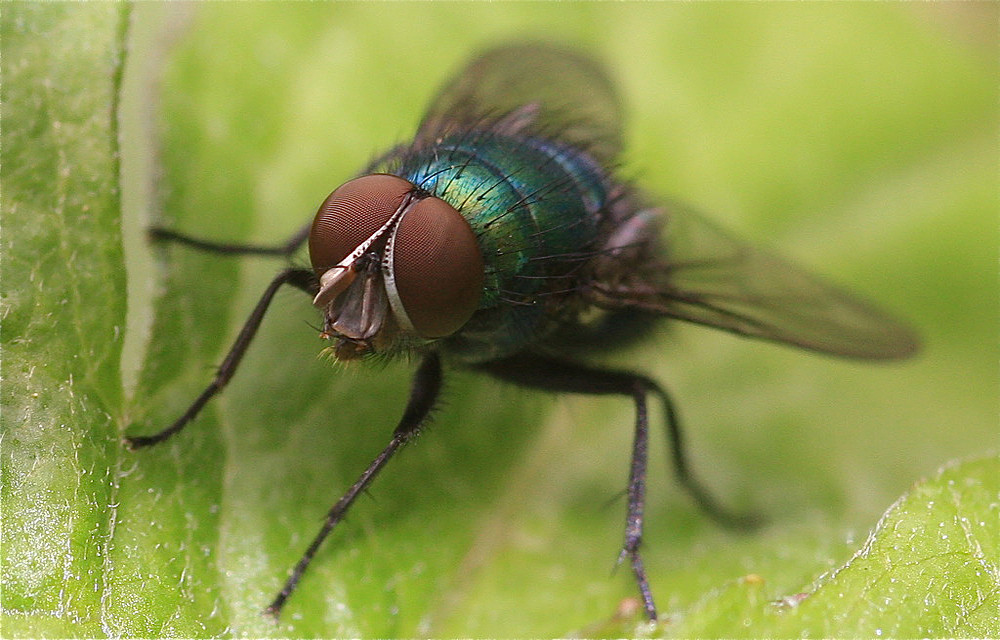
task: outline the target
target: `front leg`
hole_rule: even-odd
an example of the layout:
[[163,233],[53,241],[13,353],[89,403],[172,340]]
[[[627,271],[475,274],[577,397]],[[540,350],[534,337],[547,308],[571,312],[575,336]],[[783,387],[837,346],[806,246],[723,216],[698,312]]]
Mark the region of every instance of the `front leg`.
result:
[[359,494],[366,490],[379,472],[399,449],[416,436],[436,403],[442,384],[442,370],[439,356],[433,352],[425,356],[414,377],[407,407],[394,432],[390,442],[359,477],[346,493],[335,503],[328,513],[323,525],[292,571],[283,587],[264,612],[277,618],[288,598],[294,590],[322,543],[344,516]]
[[290,285],[313,296],[316,288],[315,276],[309,269],[287,268],[275,276],[246,320],[241,330],[211,382],[180,417],[168,427],[154,434],[146,436],[129,436],[124,438],[124,443],[132,450],[157,444],[167,439],[181,430],[192,421],[206,404],[227,385],[234,374],[257,332],[276,293],[284,285]]

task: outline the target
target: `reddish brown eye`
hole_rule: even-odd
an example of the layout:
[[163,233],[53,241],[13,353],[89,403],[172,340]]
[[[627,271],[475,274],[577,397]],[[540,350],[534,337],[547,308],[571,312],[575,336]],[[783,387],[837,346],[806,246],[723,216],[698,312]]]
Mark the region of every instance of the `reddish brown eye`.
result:
[[338,263],[360,244],[386,223],[399,207],[407,193],[414,188],[411,183],[399,177],[385,174],[371,174],[352,180],[340,186],[330,194],[318,210],[309,235],[309,250],[312,266],[317,273],[321,273]]
[[484,262],[475,234],[463,216],[449,204],[438,198],[428,197],[418,202],[402,218],[395,234],[393,254],[393,277],[399,300],[415,331],[422,337],[435,338],[450,335],[462,327],[479,306],[484,278]]

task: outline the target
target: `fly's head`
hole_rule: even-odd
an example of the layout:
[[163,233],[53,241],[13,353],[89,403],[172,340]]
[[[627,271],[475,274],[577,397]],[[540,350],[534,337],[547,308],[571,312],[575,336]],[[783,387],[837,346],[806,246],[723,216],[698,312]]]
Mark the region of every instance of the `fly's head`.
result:
[[309,235],[310,260],[321,285],[313,303],[325,314],[321,337],[335,341],[333,352],[339,360],[349,360],[376,353],[392,354],[454,334],[466,323],[479,306],[483,290],[484,262],[476,236],[466,219],[450,204],[425,192],[403,178],[387,174],[371,174],[350,181],[333,191],[318,210]]

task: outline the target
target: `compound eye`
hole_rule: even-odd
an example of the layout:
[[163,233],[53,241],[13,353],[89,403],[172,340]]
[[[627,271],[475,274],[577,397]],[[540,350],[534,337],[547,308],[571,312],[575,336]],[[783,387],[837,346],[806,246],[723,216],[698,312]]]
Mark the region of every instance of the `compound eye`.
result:
[[373,174],[357,178],[342,185],[332,192],[320,207],[314,219],[309,237],[309,252],[312,265],[317,274],[321,274],[337,264],[386,223],[398,209],[406,195],[415,188],[410,182],[396,176],[385,174]]
[[475,234],[466,219],[453,207],[439,198],[429,197],[416,202],[402,218],[395,233],[392,261],[392,274],[398,299],[417,334],[426,338],[437,338],[449,335],[461,328],[478,308],[482,293],[484,278],[484,262]]

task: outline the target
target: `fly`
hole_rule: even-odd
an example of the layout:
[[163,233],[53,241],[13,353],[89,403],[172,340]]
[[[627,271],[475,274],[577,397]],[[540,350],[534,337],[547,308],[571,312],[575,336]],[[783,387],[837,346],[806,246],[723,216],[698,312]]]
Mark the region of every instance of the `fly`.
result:
[[710,516],[735,525],[746,521],[723,510],[690,472],[673,403],[663,386],[641,373],[586,364],[589,353],[633,342],[649,331],[654,317],[674,318],[842,357],[883,360],[907,357],[917,350],[917,339],[909,328],[872,306],[777,257],[735,239],[710,222],[682,208],[657,206],[612,171],[621,148],[619,101],[605,72],[586,56],[547,44],[500,46],[473,59],[434,99],[411,144],[394,147],[328,196],[313,219],[281,247],[217,244],[158,228],[152,236],[216,253],[290,256],[307,243],[312,269],[286,267],[274,277],[247,320],[210,385],[172,425],[154,435],[125,438],[132,449],[160,443],[186,426],[234,374],[277,290],[287,284],[308,294],[323,317],[321,336],[337,359],[347,361],[406,355],[419,359],[406,408],[387,445],[329,512],[323,525],[266,611],[277,617],[323,541],[396,452],[415,437],[438,400],[445,366],[470,368],[517,385],[551,392],[627,396],[636,406],[634,442],[629,472],[625,534],[618,561],[630,564],[647,617],[654,621],[658,615],[641,556],[648,440],[647,400],[651,395],[664,405],[678,481]]

